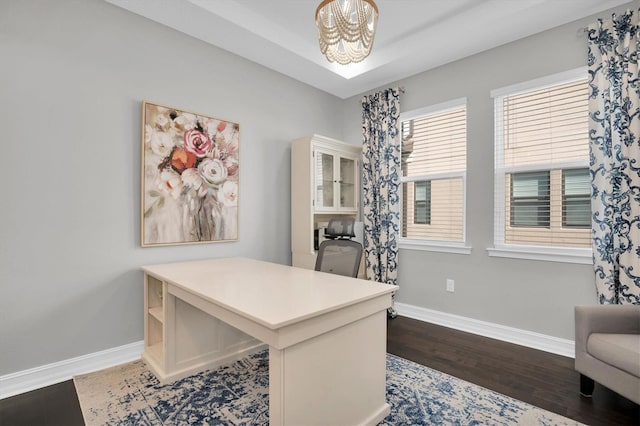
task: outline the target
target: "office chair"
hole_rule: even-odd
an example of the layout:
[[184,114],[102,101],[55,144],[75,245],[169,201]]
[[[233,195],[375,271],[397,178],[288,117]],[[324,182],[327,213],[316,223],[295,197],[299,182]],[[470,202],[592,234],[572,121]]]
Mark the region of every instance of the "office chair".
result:
[[362,256],[363,248],[361,244],[349,239],[355,236],[354,229],[355,218],[341,218],[339,219],[331,219],[327,227],[325,235],[328,239],[325,240],[320,244],[315,266],[316,271],[326,272],[341,275],[353,277],[357,277]]

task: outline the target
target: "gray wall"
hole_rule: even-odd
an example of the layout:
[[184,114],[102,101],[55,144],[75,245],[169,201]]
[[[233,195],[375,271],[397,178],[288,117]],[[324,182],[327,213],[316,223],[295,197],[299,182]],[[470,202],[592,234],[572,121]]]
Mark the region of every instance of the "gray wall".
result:
[[[313,132],[340,139],[342,100],[99,0],[3,0],[0,6],[0,118],[2,199],[0,203],[0,375],[142,340],[143,333],[141,264],[238,255],[290,264],[290,140]],[[241,124],[240,155],[240,237],[238,242],[140,249],[140,144],[141,100],[147,100],[234,121]]]
[[[401,111],[408,111],[462,97],[467,97],[468,134],[467,149],[467,244],[473,247],[470,255],[447,254],[400,249],[397,301],[412,305],[567,339],[574,338],[573,310],[575,305],[596,303],[593,266],[489,257],[486,248],[493,245],[493,171],[494,165],[493,100],[490,96],[491,90],[586,65],[586,36],[578,29],[596,21],[596,17],[591,17],[532,36],[384,86],[389,87],[404,86],[405,92],[401,97]],[[348,140],[361,140],[361,95],[344,101],[344,137]],[[455,293],[445,292],[446,278],[455,279]],[[598,17],[609,17],[613,10],[598,15]],[[623,11],[625,6],[614,10]]]

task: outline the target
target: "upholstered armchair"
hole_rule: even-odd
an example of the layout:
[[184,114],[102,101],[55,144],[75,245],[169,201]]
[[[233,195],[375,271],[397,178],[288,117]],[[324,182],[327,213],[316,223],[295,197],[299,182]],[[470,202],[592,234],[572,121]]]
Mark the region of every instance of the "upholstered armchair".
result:
[[595,381],[640,405],[640,306],[634,305],[598,305],[596,306],[576,306],[575,311],[575,368],[580,374],[580,393],[584,396],[592,396]]

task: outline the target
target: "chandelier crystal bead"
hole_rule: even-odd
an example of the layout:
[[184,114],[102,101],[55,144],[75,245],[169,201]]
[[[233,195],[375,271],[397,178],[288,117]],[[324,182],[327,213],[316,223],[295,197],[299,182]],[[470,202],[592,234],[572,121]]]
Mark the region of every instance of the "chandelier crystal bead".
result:
[[330,62],[337,62],[343,65],[362,61],[369,55],[373,44],[378,17],[378,9],[373,0],[323,0],[316,10],[315,21],[318,29],[320,50]]

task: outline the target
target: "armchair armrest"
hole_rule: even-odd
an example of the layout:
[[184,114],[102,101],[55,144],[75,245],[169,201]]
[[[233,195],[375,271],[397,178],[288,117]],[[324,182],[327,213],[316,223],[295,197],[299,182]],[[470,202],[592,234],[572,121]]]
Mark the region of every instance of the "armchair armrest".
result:
[[595,305],[591,306],[575,306],[575,336],[576,352],[587,352],[586,347],[588,337],[592,333],[640,334],[640,306],[636,305]]

